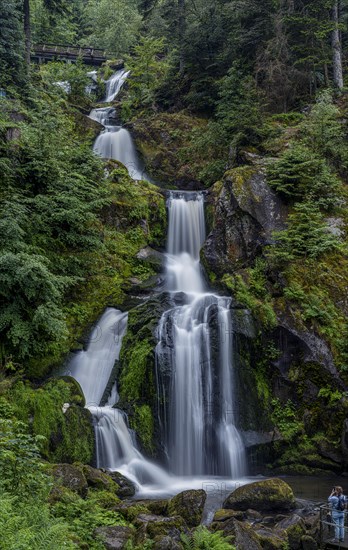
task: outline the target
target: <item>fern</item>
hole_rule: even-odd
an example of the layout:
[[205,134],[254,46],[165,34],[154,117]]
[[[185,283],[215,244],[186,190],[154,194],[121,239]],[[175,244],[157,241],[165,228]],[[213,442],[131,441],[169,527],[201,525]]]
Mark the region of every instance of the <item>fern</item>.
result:
[[229,538],[224,537],[222,533],[219,532],[215,533],[211,533],[205,526],[200,526],[190,537],[185,534],[182,534],[181,539],[185,550],[230,550],[236,548],[229,543]]

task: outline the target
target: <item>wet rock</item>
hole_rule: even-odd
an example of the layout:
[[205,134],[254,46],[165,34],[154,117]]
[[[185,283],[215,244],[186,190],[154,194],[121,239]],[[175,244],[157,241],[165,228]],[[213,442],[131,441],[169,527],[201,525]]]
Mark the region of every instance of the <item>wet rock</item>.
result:
[[145,248],[140,250],[136,256],[138,260],[140,260],[149,265],[156,271],[159,272],[162,270],[164,262],[164,255],[161,253],[153,249],[149,245]]
[[126,546],[128,541],[132,540],[134,535],[134,530],[128,527],[122,526],[105,526],[96,529],[94,533],[95,537],[99,539],[107,550],[123,550]]
[[276,531],[283,535],[285,533],[287,537],[289,550],[299,550],[301,547],[301,539],[306,531],[304,522],[302,518],[296,514],[295,514],[290,517],[285,519],[278,523],[276,527]]
[[112,478],[101,470],[92,467],[88,465],[82,465],[82,471],[86,479],[89,486],[95,488],[112,492],[117,494],[119,487]]
[[168,537],[175,541],[179,542],[181,538],[181,533],[188,533],[188,529],[186,524],[182,517],[178,516],[167,517],[149,514],[139,514],[133,522],[137,529],[137,542],[143,542],[148,537],[151,539],[160,542],[164,537]]
[[227,509],[221,509],[217,511],[216,512],[213,519],[214,522],[223,522],[228,520],[232,518],[239,520],[243,520],[245,516],[244,512]]
[[239,550],[261,550],[262,547],[257,537],[251,528],[235,520],[235,538],[234,543],[235,547]]
[[108,476],[117,484],[118,488],[116,491],[117,496],[122,499],[131,497],[135,495],[136,489],[135,484],[123,475],[121,473],[114,471],[116,472],[108,472]]
[[201,522],[207,495],[204,490],[188,490],[180,493],[171,499],[168,506],[168,510],[171,515],[178,515],[182,517],[190,527],[198,526]]
[[247,510],[251,508],[261,512],[268,511],[272,511],[279,512],[292,510],[295,506],[295,499],[292,489],[283,480],[275,478],[248,484],[237,489],[224,501],[224,508],[239,510]]
[[58,464],[53,467],[52,472],[53,475],[58,484],[69,489],[74,492],[78,493],[82,498],[86,497],[88,493],[88,484],[85,476],[81,470],[77,467],[73,465],[67,464]]

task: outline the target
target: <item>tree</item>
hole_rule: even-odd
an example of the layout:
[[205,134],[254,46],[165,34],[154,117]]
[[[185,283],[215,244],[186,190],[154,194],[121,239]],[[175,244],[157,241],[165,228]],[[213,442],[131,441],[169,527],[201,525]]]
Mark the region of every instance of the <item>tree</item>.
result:
[[89,28],[87,32],[88,36],[84,38],[85,41],[91,42],[96,46],[107,49],[111,53],[115,55],[123,55],[128,52],[134,43],[141,24],[141,16],[137,8],[137,4],[135,0],[89,0],[85,12],[86,18]]
[[[32,30],[31,29],[31,7],[30,0],[23,0],[23,17],[24,25],[25,47],[25,57],[27,68],[28,69],[30,65],[31,41]],[[57,13],[62,14],[66,11],[67,7],[66,0],[43,0],[43,6],[47,9],[49,13]]]
[[340,12],[339,7],[340,3],[339,0],[335,0],[332,10],[332,18],[333,22],[332,39],[333,66],[333,78],[334,84],[338,89],[342,89],[344,85],[343,78],[342,51],[340,32]]
[[8,85],[13,82],[17,84],[22,84],[24,76],[23,57],[22,53],[23,39],[21,25],[21,13],[18,8],[18,4],[16,0],[0,0],[0,86]]

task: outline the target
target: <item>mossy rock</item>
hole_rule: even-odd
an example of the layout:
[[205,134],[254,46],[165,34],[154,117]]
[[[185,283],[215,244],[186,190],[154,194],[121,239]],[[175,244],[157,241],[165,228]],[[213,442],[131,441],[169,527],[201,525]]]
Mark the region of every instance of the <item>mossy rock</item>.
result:
[[128,541],[132,541],[134,537],[134,531],[131,527],[123,526],[104,526],[98,528],[94,530],[94,535],[97,540],[101,541],[104,546],[107,550],[121,550],[126,548]]
[[116,482],[108,475],[100,470],[92,467],[88,465],[81,465],[81,467],[79,466],[85,477],[87,481],[89,487],[93,488],[108,491],[117,494],[120,488]]
[[301,547],[301,540],[302,536],[306,534],[306,529],[304,521],[301,517],[296,514],[281,521],[276,527],[276,531],[282,536],[286,535],[288,543],[289,550],[299,550]]
[[59,461],[68,463],[72,463],[78,460],[87,463],[92,462],[94,451],[94,431],[92,423],[92,418],[90,410],[74,405],[69,407],[64,416],[64,421],[56,433],[52,433],[50,440],[50,444],[52,451],[50,454],[50,458],[55,461]]
[[180,493],[171,499],[168,506],[168,513],[174,516],[178,515],[182,517],[190,527],[197,527],[201,522],[207,495],[204,490],[189,490]]
[[133,482],[119,472],[115,471],[116,472],[108,472],[108,476],[117,484],[118,488],[116,492],[117,496],[122,499],[123,499],[135,496],[136,488]]
[[56,484],[65,487],[71,491],[76,493],[82,497],[82,498],[86,498],[88,493],[88,484],[85,476],[79,467],[69,464],[58,464],[53,466],[51,472],[54,478],[55,478]]
[[144,542],[145,538],[150,538],[151,540],[160,541],[165,537],[169,537],[173,540],[180,541],[182,533],[188,533],[188,528],[183,518],[179,516],[167,517],[148,514],[141,514],[134,520],[134,524],[137,528],[137,538],[138,542]]
[[255,528],[255,532],[263,550],[284,550],[284,548],[287,548],[287,540],[286,536],[282,536],[278,533],[275,533],[272,529],[265,527]]
[[150,514],[150,510],[148,509],[146,505],[141,502],[131,501],[124,501],[117,504],[117,505],[112,509],[119,514],[129,522],[133,522],[135,518],[141,514]]
[[293,492],[290,486],[280,479],[275,478],[248,484],[240,487],[230,494],[223,504],[224,508],[245,511],[249,509],[253,509],[261,512],[268,511],[280,512],[293,510],[295,506],[295,500]]

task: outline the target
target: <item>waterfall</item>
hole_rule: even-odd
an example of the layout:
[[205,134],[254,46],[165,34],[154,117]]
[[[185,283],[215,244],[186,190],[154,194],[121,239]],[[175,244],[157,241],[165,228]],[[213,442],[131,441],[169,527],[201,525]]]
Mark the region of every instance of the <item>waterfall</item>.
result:
[[106,96],[104,101],[107,103],[113,101],[119,93],[121,89],[129,74],[129,70],[128,72],[122,69],[113,74],[106,82]]
[[110,380],[116,362],[119,358],[122,342],[127,326],[128,314],[108,307],[91,332],[87,349],[75,353],[68,362],[64,370],[64,374],[74,377],[79,383],[85,396],[86,406],[92,414],[95,433],[95,453],[97,466],[119,471],[125,475],[137,485],[139,490],[145,485],[155,486],[159,484],[166,486],[171,484],[170,477],[160,468],[151,462],[145,459],[137,447],[134,433],[129,429],[127,416],[122,410],[115,408],[118,400],[117,384],[115,383],[111,389],[107,406],[100,406],[101,401]]
[[[165,312],[159,325],[159,342],[156,351],[160,401],[168,405],[160,405],[160,421],[167,452],[170,470],[178,475],[221,475],[234,478],[243,476],[245,460],[243,442],[236,426],[236,402],[233,361],[233,331],[230,299],[218,296],[207,291],[199,260],[199,253],[205,237],[204,201],[201,193],[190,193],[172,192],[168,201],[169,221],[167,248],[167,287],[174,297],[178,294],[180,304]],[[170,366],[170,379],[168,395],[163,395],[165,385],[162,379],[162,372],[168,371],[168,361]]]
[[[117,124],[116,119],[116,110],[112,107],[105,107],[97,109],[93,109],[90,114],[90,118],[98,122],[104,126],[104,130],[100,133],[95,142],[93,148],[95,153],[104,159],[113,159],[119,161],[126,167],[131,178],[135,180],[140,180],[144,179],[151,181],[145,172],[144,165],[141,161],[138,154],[131,135],[128,130]],[[123,70],[116,72],[107,82],[105,102],[113,101],[120,91],[129,73]]]

